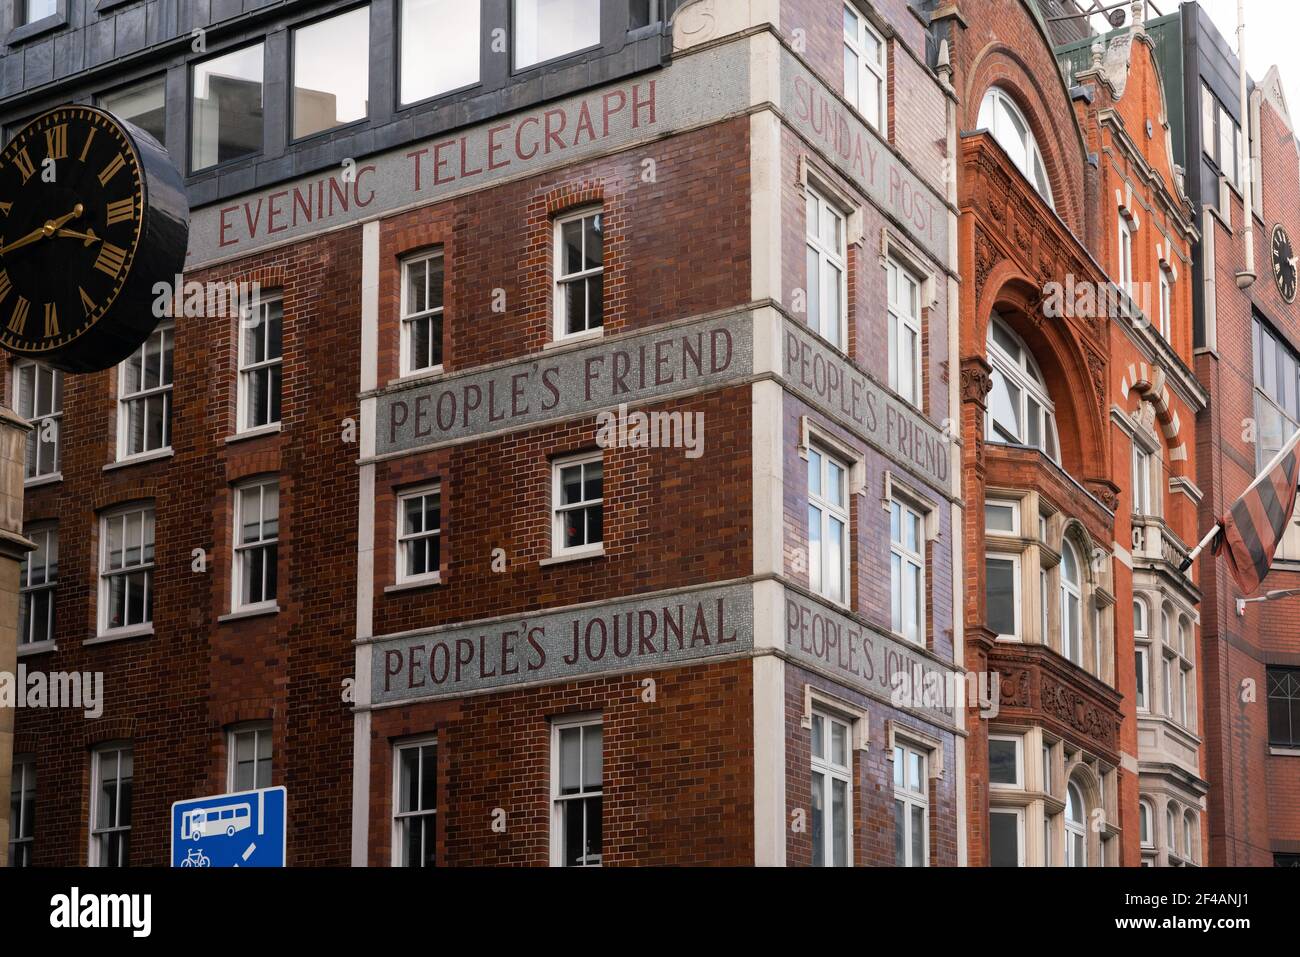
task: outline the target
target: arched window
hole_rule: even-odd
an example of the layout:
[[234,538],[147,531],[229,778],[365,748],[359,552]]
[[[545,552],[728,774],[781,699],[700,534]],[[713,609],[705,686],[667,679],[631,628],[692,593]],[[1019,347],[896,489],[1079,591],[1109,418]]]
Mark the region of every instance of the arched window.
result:
[[1196,858],[1196,819],[1192,811],[1187,811],[1183,819],[1183,838],[1184,856],[1188,861],[1195,862]]
[[978,117],[978,126],[991,132],[994,138],[1005,151],[1014,164],[1049,205],[1054,206],[1053,199],[1042,156],[1028,123],[1019,109],[1007,93],[995,85],[986,91]]
[[1150,707],[1149,647],[1145,642],[1149,637],[1149,616],[1147,602],[1140,597],[1136,597],[1133,604],[1133,628],[1135,644],[1136,707],[1141,711],[1148,711]]
[[1086,814],[1081,791],[1073,781],[1067,785],[1067,796],[1065,816],[1066,842],[1066,867],[1082,867],[1087,865]]
[[1080,563],[1074,545],[1068,539],[1063,543],[1060,580],[1060,644],[1061,654],[1076,664],[1082,664],[1081,607],[1082,601]]
[[1175,806],[1171,802],[1166,809],[1166,837],[1168,844],[1168,852],[1173,855],[1177,855],[1177,834],[1175,828]]
[[1151,804],[1144,798],[1139,801],[1139,822],[1140,842],[1141,846],[1146,847],[1154,846],[1154,839],[1152,831],[1153,821]]
[[987,340],[988,357],[991,367],[992,390],[988,398],[985,433],[989,441],[1029,446],[1042,450],[1054,461],[1060,462],[1053,402],[1048,394],[1043,376],[1032,355],[1019,338],[1001,319],[994,317],[990,323]]

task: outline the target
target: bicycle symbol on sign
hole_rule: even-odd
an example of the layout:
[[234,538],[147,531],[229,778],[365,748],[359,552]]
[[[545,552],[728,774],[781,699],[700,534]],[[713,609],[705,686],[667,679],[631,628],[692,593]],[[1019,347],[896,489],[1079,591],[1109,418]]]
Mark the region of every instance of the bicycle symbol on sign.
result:
[[211,866],[210,858],[199,849],[195,848],[188,851],[187,856],[180,866],[183,867],[207,867]]

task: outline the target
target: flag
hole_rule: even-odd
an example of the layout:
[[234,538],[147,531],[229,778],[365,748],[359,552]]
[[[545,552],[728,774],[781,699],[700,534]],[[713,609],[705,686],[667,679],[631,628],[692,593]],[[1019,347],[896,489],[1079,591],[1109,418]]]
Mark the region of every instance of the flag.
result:
[[1300,430],[1296,431],[1273,460],[1236,502],[1222,521],[1212,547],[1213,554],[1223,556],[1230,572],[1243,593],[1248,595],[1254,592],[1268,572],[1277,548],[1288,526],[1297,499],[1297,481],[1300,464],[1297,459],[1297,444],[1300,439]]

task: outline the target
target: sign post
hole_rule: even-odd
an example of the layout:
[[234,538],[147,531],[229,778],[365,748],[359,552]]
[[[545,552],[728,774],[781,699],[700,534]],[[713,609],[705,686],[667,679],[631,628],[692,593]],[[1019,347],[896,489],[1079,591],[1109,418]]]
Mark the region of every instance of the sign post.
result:
[[287,794],[284,787],[217,795],[172,804],[171,847],[171,867],[284,867],[286,863],[287,815]]

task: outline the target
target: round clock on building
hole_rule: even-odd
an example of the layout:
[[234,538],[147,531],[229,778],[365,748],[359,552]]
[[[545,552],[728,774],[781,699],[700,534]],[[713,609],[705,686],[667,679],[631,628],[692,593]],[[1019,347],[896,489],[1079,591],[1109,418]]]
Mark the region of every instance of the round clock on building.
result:
[[1273,227],[1271,246],[1271,255],[1274,279],[1279,292],[1289,304],[1295,300],[1297,289],[1297,259],[1294,248],[1288,234],[1280,223]]
[[0,154],[0,344],[11,353],[40,360],[70,373],[106,369],[130,355],[150,334],[163,316],[154,314],[154,285],[159,282],[174,283],[184,264],[188,234],[189,212],[183,185],[165,150],[149,135],[103,110],[70,104],[39,115],[18,131]]

